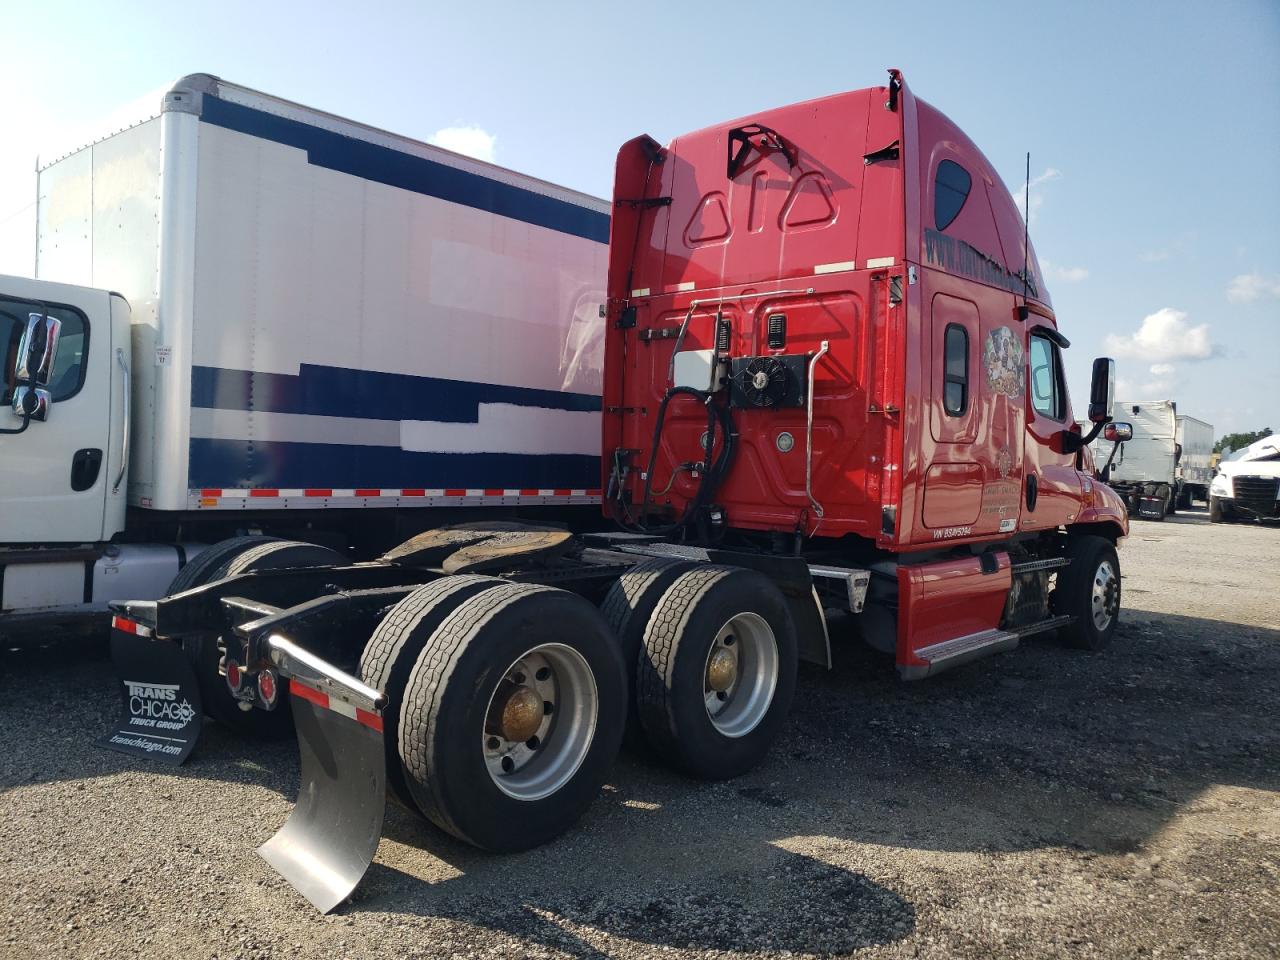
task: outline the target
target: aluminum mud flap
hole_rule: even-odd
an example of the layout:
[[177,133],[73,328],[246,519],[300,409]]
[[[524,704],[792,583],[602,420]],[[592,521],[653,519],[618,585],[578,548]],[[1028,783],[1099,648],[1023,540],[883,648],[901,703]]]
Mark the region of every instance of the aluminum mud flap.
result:
[[282,828],[257,852],[322,914],[330,912],[354,891],[374,857],[380,838],[385,809],[386,774],[381,709],[385,700],[377,692],[283,638],[273,636],[267,641],[271,659],[288,678],[300,756],[300,780],[297,804]]
[[150,628],[132,619],[117,615],[112,620],[111,655],[122,693],[122,716],[112,732],[97,741],[98,745],[129,755],[177,766],[187,759],[199,738],[203,721],[202,703],[194,667],[189,657],[178,643],[155,639]]

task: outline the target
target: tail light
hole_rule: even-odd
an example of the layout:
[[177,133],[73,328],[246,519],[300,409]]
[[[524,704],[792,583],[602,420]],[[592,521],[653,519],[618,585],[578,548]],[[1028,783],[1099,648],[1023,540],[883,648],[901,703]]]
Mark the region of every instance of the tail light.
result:
[[268,709],[273,709],[277,703],[279,692],[279,684],[275,671],[269,668],[264,668],[257,676],[258,693],[261,704]]
[[227,684],[232,694],[238,696],[242,687],[244,677],[243,672],[239,664],[234,660],[227,658],[225,668],[225,675]]

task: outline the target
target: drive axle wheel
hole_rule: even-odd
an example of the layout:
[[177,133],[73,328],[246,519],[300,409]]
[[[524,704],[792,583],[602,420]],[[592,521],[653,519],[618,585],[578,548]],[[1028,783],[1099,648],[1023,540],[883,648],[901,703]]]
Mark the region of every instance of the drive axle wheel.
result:
[[628,709],[624,744],[631,748],[643,748],[646,742],[637,711],[635,691],[637,665],[642,653],[646,627],[662,596],[679,575],[699,565],[693,561],[655,558],[643,561],[624,573],[614,582],[601,606],[601,611],[617,639],[628,674]]
[[398,732],[406,685],[420,652],[444,620],[461,604],[471,597],[506,582],[499,579],[480,575],[444,576],[413,591],[391,607],[372,634],[360,657],[359,674],[362,681],[389,697],[383,713],[387,782],[390,794],[410,810],[418,810],[403,776],[398,749]]
[[768,623],[756,613],[743,613],[730,619],[718,632],[707,657],[704,686],[704,703],[712,725],[726,737],[740,737],[754,729],[766,716],[776,688],[779,671],[779,658],[776,638]]
[[660,755],[692,776],[723,780],[743,773],[764,757],[784,722],[794,691],[797,663],[796,632],[781,593],[771,581],[754,571],[720,566],[700,566],[681,574],[664,594],[649,621],[638,666],[637,693],[639,713],[646,735]]
[[482,749],[491,779],[504,794],[519,800],[537,800],[552,795],[570,779],[587,755],[593,738],[599,708],[597,687],[590,667],[584,657],[570,646],[551,642],[528,650],[508,668],[489,701],[482,738]]
[[1070,646],[1095,651],[1103,650],[1112,640],[1118,625],[1121,602],[1121,575],[1117,552],[1111,541],[1099,536],[1075,536],[1068,539],[1067,555],[1071,563],[1058,574],[1057,585],[1050,599],[1054,613],[1074,615],[1074,622],[1060,629],[1060,635]]
[[407,787],[422,813],[448,833],[482,848],[505,852],[527,849],[549,841],[573,824],[593,801],[619,749],[625,717],[626,678],[618,648],[599,612],[587,600],[566,591],[535,585],[505,583],[466,599],[441,623],[421,651],[409,677],[400,713],[399,752]]

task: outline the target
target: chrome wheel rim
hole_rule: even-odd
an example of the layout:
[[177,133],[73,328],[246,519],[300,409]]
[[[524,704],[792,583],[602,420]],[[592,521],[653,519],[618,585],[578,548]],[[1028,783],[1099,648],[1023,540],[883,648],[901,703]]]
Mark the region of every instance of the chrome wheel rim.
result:
[[[521,801],[537,801],[558,792],[578,771],[593,742],[598,712],[598,694],[594,673],[580,652],[564,644],[550,643],[531,648],[509,666],[490,697],[481,734],[482,755],[491,779],[504,794]],[[542,716],[529,718],[524,708],[537,697]],[[525,738],[529,728],[535,731]]]
[[1096,629],[1100,632],[1105,632],[1111,624],[1119,605],[1119,581],[1113,566],[1109,560],[1103,560],[1096,569],[1091,590],[1091,614]]
[[733,617],[720,628],[711,645],[704,665],[703,680],[704,703],[709,720],[718,732],[727,737],[736,738],[744,736],[757,727],[767,714],[777,686],[780,658],[775,635],[766,620],[755,613],[745,612]]

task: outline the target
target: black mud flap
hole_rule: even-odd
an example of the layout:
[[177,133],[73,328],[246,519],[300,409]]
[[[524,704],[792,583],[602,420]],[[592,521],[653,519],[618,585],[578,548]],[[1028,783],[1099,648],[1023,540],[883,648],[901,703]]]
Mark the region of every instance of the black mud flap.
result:
[[1139,507],[1138,514],[1141,519],[1163,520],[1166,513],[1166,502],[1164,498],[1152,497],[1144,497],[1139,500]]
[[386,774],[381,715],[351,706],[296,679],[290,679],[291,700],[300,752],[300,780],[297,804],[283,827],[257,852],[301,894],[324,914],[330,912],[353,892],[372,861],[380,839],[385,809]]
[[126,754],[176,766],[187,760],[199,738],[203,721],[202,703],[193,664],[178,643],[153,639],[145,627],[124,620],[125,629],[120,629],[118,617],[111,638],[111,655],[122,693],[122,715],[112,732],[97,741],[98,745]]

